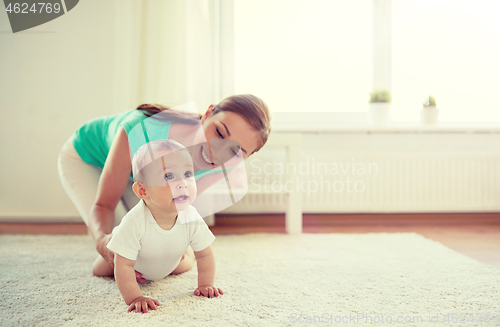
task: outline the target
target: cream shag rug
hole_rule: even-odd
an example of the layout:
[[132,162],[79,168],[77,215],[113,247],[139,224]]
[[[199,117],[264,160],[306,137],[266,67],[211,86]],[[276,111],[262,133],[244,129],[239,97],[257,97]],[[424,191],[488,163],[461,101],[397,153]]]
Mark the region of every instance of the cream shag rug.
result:
[[128,313],[113,278],[100,278],[91,276],[91,266],[97,254],[90,236],[26,236],[8,235],[0,236],[0,326],[63,325],[76,326],[263,326],[328,325],[395,325],[406,320],[405,326],[457,326],[459,321],[465,317],[465,326],[500,326],[500,322],[484,322],[479,314],[500,314],[500,270],[478,262],[416,233],[318,234],[287,235],[286,234],[255,234],[218,236],[213,245],[217,264],[216,285],[226,293],[219,298],[211,299],[192,295],[197,283],[197,267],[186,273],[141,286],[143,293],[159,300],[162,304],[158,310],[146,314]]

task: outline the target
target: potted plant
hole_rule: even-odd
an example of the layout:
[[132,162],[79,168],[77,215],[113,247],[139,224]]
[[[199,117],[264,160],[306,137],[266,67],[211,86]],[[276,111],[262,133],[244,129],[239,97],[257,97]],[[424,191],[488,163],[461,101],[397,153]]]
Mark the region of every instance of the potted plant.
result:
[[423,107],[421,111],[421,121],[425,124],[434,124],[438,122],[438,117],[439,111],[436,107],[436,103],[434,97],[430,96],[429,97],[423,104]]
[[385,125],[389,122],[390,110],[391,95],[389,91],[384,89],[375,89],[369,93],[370,97],[369,102],[369,108],[370,120],[371,124],[376,125]]

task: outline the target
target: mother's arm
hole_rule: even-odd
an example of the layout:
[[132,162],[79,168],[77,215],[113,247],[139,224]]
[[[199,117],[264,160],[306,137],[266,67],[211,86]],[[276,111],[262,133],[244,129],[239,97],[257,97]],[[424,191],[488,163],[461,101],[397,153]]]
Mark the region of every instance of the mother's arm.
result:
[[114,253],[105,247],[111,238],[111,233],[114,226],[115,209],[127,185],[131,171],[131,165],[128,140],[127,135],[124,129],[120,128],[113,141],[100,178],[95,202],[90,211],[88,226],[90,232],[96,243],[96,249],[112,267],[114,264]]

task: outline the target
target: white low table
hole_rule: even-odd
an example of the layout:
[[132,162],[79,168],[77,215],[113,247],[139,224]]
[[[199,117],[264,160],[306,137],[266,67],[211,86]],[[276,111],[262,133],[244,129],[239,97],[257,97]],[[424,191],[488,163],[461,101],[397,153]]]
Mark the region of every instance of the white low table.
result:
[[[287,201],[285,213],[286,219],[285,217],[286,232],[289,234],[298,234],[302,233],[302,195],[300,191],[289,192],[288,193],[285,188],[280,192],[264,191],[264,190],[257,192],[256,191],[248,190],[247,194],[257,194],[261,195],[272,194],[287,194]],[[287,155],[287,162],[298,165],[300,161],[300,153],[302,146],[302,133],[284,133],[272,133],[265,146],[270,146],[285,147]],[[204,218],[205,222],[210,226],[215,225],[215,215],[211,215]],[[296,182],[297,180],[293,180],[291,175],[287,176],[287,181]],[[238,190],[233,190],[234,192],[238,192]],[[210,193],[217,194],[214,193],[207,190]]]

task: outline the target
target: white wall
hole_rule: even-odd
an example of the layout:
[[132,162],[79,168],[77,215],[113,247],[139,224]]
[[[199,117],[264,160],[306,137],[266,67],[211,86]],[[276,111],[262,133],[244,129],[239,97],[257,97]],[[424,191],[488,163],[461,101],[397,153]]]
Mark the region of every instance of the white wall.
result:
[[59,18],[26,31],[12,34],[6,11],[0,10],[0,156],[1,160],[0,179],[0,220],[12,217],[64,217],[79,216],[62,187],[57,172],[57,154],[62,145],[80,124],[91,118],[112,113],[113,75],[114,1],[81,1],[74,9]]
[[6,12],[0,10],[0,156],[1,160],[0,181],[0,220],[80,220],[79,215],[63,189],[57,173],[57,156],[60,148],[78,126],[90,119],[133,109],[143,102],[177,105],[196,100],[199,111],[219,101],[223,92],[218,81],[220,74],[218,41],[219,35],[218,13],[222,8],[217,0],[194,1],[174,0],[147,0],[133,1],[111,0],[81,0],[76,7],[61,17],[37,27],[16,34],[12,33]]

